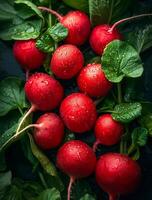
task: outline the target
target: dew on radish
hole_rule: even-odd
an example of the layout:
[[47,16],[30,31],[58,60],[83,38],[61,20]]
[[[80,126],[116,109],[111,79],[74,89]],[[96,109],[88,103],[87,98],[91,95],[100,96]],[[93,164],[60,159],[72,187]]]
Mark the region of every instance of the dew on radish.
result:
[[124,127],[121,123],[116,121],[113,119],[111,114],[102,114],[97,120],[95,126],[95,130],[96,142],[94,143],[93,150],[96,151],[96,149],[99,144],[106,145],[108,146],[117,144],[120,140],[122,135],[124,132]]
[[13,48],[13,52],[16,59],[23,69],[26,70],[27,74],[28,74],[29,71],[37,69],[42,65],[45,59],[45,54],[38,49],[36,47],[36,41],[31,39],[31,40],[20,41],[16,41],[14,44]]
[[62,16],[58,13],[55,11],[45,7],[37,7],[41,10],[46,11],[56,16],[62,25],[65,26],[68,30],[68,35],[65,40],[66,43],[75,45],[79,46],[85,43],[85,42],[88,38],[90,33],[91,28],[91,24],[89,18],[84,12],[80,11],[72,11],[68,13],[64,16]]
[[81,141],[77,140],[73,140],[66,143],[61,147],[60,148],[57,154],[57,166],[65,173],[70,177],[70,181],[68,189],[68,195],[67,200],[70,200],[70,196],[71,190],[72,185],[76,179],[78,179],[86,177],[92,174],[94,171],[96,163],[96,157],[94,153],[90,147],[88,145]]
[[103,52],[107,44],[108,44],[114,40],[119,39],[117,40],[121,40],[122,38],[122,37],[118,31],[118,30],[115,29],[111,32],[109,31],[111,27],[110,25],[104,24],[103,25],[99,25],[94,28],[91,33],[90,37],[89,41],[90,39],[90,44],[92,49],[93,49],[96,54],[101,55],[102,55]]
[[64,93],[63,88],[59,82],[52,77],[47,74],[43,73],[35,73],[29,78],[25,85],[25,93],[27,97],[27,98],[31,103],[31,107],[21,120],[17,129],[16,134],[19,132],[22,125],[26,119],[31,113],[37,111],[35,110],[46,111],[50,111],[56,108],[60,103],[63,97]]
[[91,130],[94,126],[96,121],[97,115],[96,108],[92,100],[87,96],[83,94],[79,93],[72,93],[72,94],[66,97],[62,102],[60,108],[60,114],[66,126],[72,131],[78,133],[82,133]]
[[137,162],[125,155],[117,153],[109,153],[102,155],[99,159],[96,166],[96,180],[99,185],[104,191],[108,193],[109,197],[109,200],[118,200],[118,196],[121,195],[127,194],[133,192],[138,186],[140,182],[141,176],[141,169]]
[[57,48],[52,57],[50,65],[52,71],[58,78],[63,79],[70,79],[74,77],[80,71],[83,66],[84,62],[84,58],[82,53],[81,52],[77,47],[73,45],[67,44],[68,45],[63,45],[58,48]]
[[92,63],[94,64],[89,64],[84,68],[81,71],[78,77],[77,81],[80,91],[90,96],[91,97],[103,97],[107,95],[109,91],[112,87],[112,83],[108,81],[101,67],[101,64],[96,64]]

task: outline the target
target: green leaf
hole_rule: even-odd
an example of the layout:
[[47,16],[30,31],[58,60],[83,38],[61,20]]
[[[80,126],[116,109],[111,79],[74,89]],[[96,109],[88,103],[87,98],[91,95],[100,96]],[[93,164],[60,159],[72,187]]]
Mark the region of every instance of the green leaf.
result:
[[5,40],[13,40],[11,39],[18,40],[24,40],[33,39],[37,38],[40,34],[40,32],[42,25],[42,20],[37,19],[24,21],[22,20],[6,25],[1,31],[0,29],[0,39]]
[[132,145],[136,146],[134,147],[139,146],[145,146],[147,142],[148,136],[148,132],[146,128],[138,127],[134,129],[131,136],[132,138]]
[[68,29],[61,24],[62,23],[58,23],[52,27],[48,29],[48,32],[55,42],[57,42],[57,43],[63,40],[67,37],[68,33]]
[[29,8],[35,12],[40,18],[44,20],[43,15],[42,15],[40,10],[39,10],[35,4],[30,1],[26,0],[16,0],[15,3],[18,4],[23,4],[27,6],[29,7],[27,8]]
[[120,122],[124,123],[128,123],[132,121],[136,118],[140,116],[141,114],[142,107],[140,103],[121,103],[123,104],[116,105],[114,109],[114,112],[112,114],[113,119]]
[[128,34],[128,31],[126,34],[126,39],[128,42],[129,43],[133,46],[134,46],[134,47],[139,53],[145,51],[151,47],[152,47],[152,23],[150,24],[141,24],[137,23],[137,26],[135,23],[132,27],[132,32],[130,29]]
[[18,78],[10,77],[5,79],[0,82],[0,116],[2,116],[6,115],[9,111],[17,109],[22,109],[27,107],[27,104],[25,98],[25,94],[23,88],[23,82]]
[[57,176],[57,174],[54,164],[53,166],[53,162],[52,164],[49,159],[43,154],[41,150],[39,150],[39,149],[34,142],[33,137],[29,134],[31,149],[33,154],[38,160],[43,168],[49,175],[53,176]]
[[106,76],[110,82],[118,83],[122,81],[122,80],[125,76],[127,77],[136,78],[141,76],[143,72],[143,67],[141,59],[137,51],[131,46],[127,43],[123,41],[116,40],[107,45],[107,46],[104,51],[102,58],[102,66]]
[[43,191],[37,199],[38,200],[61,200],[60,192],[54,188],[50,189],[47,189]]
[[141,125],[147,129],[150,136],[152,136],[152,112],[151,114],[147,114],[147,115],[141,117],[140,120],[139,119]]
[[11,111],[6,115],[2,117],[0,117],[0,136],[6,131],[16,124],[17,124],[20,117],[21,117],[21,113],[17,110],[13,110]]
[[92,23],[94,25],[106,23],[110,23],[116,20],[124,14],[127,10],[130,4],[133,3],[131,0],[125,1],[127,0],[89,0],[89,10]]
[[80,200],[95,200],[95,199],[92,195],[88,194],[86,194],[82,197],[81,198]]
[[136,150],[131,157],[133,160],[138,160],[140,157],[140,150],[137,146]]
[[91,196],[92,194],[92,190],[90,185],[88,181],[86,180],[78,180],[74,186],[74,188],[73,188],[71,196],[74,198],[72,199],[76,199],[80,200],[78,199],[83,199],[86,195],[87,194]]
[[89,9],[88,6],[89,8],[88,4],[88,0],[63,0],[64,3],[73,8],[87,12],[88,12]]
[[2,134],[0,138],[0,151],[2,151],[5,147],[13,142],[15,142],[17,138],[13,136],[15,135],[14,134],[16,131],[18,124],[13,125],[10,129],[9,129]]
[[49,53],[54,51],[55,50],[54,45],[54,41],[53,40],[47,32],[46,32],[38,38],[36,44],[37,48],[38,48],[42,51],[46,53]]
[[0,173],[0,190],[7,186],[11,184],[12,175],[10,171],[4,173]]

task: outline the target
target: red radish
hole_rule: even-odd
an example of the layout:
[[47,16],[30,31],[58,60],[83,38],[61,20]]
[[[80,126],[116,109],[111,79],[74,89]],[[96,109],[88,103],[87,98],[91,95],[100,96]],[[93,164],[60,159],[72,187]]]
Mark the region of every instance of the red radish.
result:
[[58,48],[57,49],[54,53],[51,60],[50,66],[52,71],[58,78],[65,79],[70,79],[74,77],[80,70],[83,66],[84,62],[83,54],[81,52],[76,46],[67,44],[68,45],[63,45]]
[[58,106],[61,101],[63,97],[63,89],[60,83],[56,80],[47,74],[43,73],[36,73],[32,75],[26,83],[25,86],[25,92],[28,99],[38,110],[45,111],[49,111],[54,109]]
[[62,117],[65,124],[71,131],[78,133],[82,133],[88,131],[92,129],[95,123],[97,116],[96,108],[93,102],[90,98],[83,94],[79,93],[73,93],[64,99],[61,104],[60,111],[61,117]]
[[17,41],[14,43],[13,50],[14,55],[17,61],[18,61],[22,68],[26,70],[27,71],[34,70],[40,67],[43,63],[45,59],[45,54],[38,49],[36,47],[36,41],[31,39],[32,40],[21,41]]
[[53,10],[43,7],[37,7],[41,10],[47,11],[56,16],[62,25],[66,27],[68,30],[68,36],[66,37],[65,42],[69,44],[78,45],[78,46],[84,44],[85,42],[88,38],[90,33],[91,25],[89,18],[84,12],[80,11],[72,11],[68,13],[64,16],[61,16],[60,14]]
[[63,97],[64,93],[63,89],[60,83],[56,80],[47,74],[43,73],[35,73],[29,78],[25,85],[25,93],[28,99],[31,103],[32,105],[28,112],[26,113],[20,122],[16,132],[17,135],[23,123],[28,116],[33,112],[37,110],[45,111],[49,111],[55,109],[60,103]]
[[114,40],[122,40],[122,36],[116,28],[116,27],[122,23],[127,21],[130,20],[138,18],[147,16],[151,16],[152,14],[144,14],[136,16],[126,18],[121,20],[117,22],[113,25],[104,24],[96,26],[93,30],[90,36],[90,44],[95,53],[99,55],[102,55],[105,48],[108,44]]
[[77,140],[73,140],[66,143],[60,148],[57,154],[57,164],[60,169],[69,176],[70,176],[70,181],[68,189],[68,196],[67,200],[70,200],[70,196],[71,188],[72,185],[75,180],[81,178],[86,177],[92,174],[94,171],[96,163],[96,157],[94,153],[90,147],[88,145],[81,141]]
[[115,29],[112,31],[108,31],[112,28],[111,27],[110,25],[102,24],[104,25],[99,25],[95,27],[92,31],[91,35],[90,36],[90,43],[91,47],[94,51],[96,54],[101,55],[102,55],[103,52],[107,44],[108,44],[114,40],[119,39],[117,40],[121,40],[122,38],[122,37],[119,32]]
[[113,145],[117,143],[118,143],[121,138],[121,137],[124,132],[124,127],[121,123],[116,121],[112,118],[111,114],[105,114],[101,116],[97,119],[95,126],[95,130],[96,142],[94,144],[94,148],[93,146],[94,151],[95,151],[98,144],[107,145]]
[[136,189],[139,184],[141,176],[141,171],[140,167],[137,162],[128,157],[128,156],[117,153],[108,153],[106,154],[101,156],[97,163],[96,168],[96,178],[97,182],[102,189],[109,194],[109,200],[116,200],[118,199],[118,195],[131,193],[132,192]]
[[36,144],[40,146],[41,148],[45,150],[57,147],[61,142],[63,138],[64,134],[64,125],[62,121],[59,116],[54,113],[47,113],[43,115],[37,120],[36,124],[40,126],[34,129],[34,137]]
[[84,68],[82,69],[78,77],[77,82],[80,90],[91,97],[102,97],[106,96],[109,91],[112,87],[111,81],[110,83],[105,76],[105,75],[101,67],[101,64],[89,64]]

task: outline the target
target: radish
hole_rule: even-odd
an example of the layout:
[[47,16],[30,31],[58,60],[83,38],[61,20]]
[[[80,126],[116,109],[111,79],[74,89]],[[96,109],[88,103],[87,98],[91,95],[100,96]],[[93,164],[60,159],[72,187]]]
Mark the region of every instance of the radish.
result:
[[79,93],[74,93],[70,95],[63,100],[60,107],[60,113],[63,120],[66,126],[72,131],[78,133],[82,133],[88,131],[92,129],[96,121],[97,115],[96,108],[93,102],[90,98],[83,94]]
[[56,80],[47,74],[43,73],[35,73],[29,78],[25,85],[25,92],[28,99],[31,103],[32,104],[30,109],[29,110],[24,116],[19,124],[18,128],[17,129],[16,133],[17,135],[19,131],[26,118],[33,112],[37,110],[44,111],[49,111],[55,109],[60,103],[62,99],[64,94],[63,89],[60,83]]
[[71,187],[75,180],[78,179],[91,175],[94,171],[96,163],[96,157],[94,153],[90,147],[88,145],[81,141],[77,140],[73,140],[64,144],[59,150],[57,154],[57,166],[65,173],[70,177],[70,181],[68,189],[68,195],[67,200],[70,200],[70,197]]
[[65,40],[66,43],[80,46],[81,45],[85,43],[85,42],[88,38],[90,33],[91,25],[89,18],[84,12],[80,11],[72,11],[68,13],[64,16],[62,16],[58,13],[55,11],[48,8],[42,7],[37,7],[41,10],[46,11],[56,16],[62,25],[68,29],[68,35]]
[[90,44],[95,53],[99,55],[102,55],[105,48],[108,44],[114,40],[122,40],[123,37],[122,36],[116,28],[116,27],[122,23],[127,21],[130,20],[138,18],[147,16],[151,16],[152,14],[143,14],[141,15],[135,16],[123,19],[117,22],[113,25],[104,24],[96,26],[92,31],[91,35],[90,36]]
[[94,151],[95,151],[98,145],[98,144],[107,145],[113,145],[117,143],[118,143],[121,138],[121,137],[124,132],[124,127],[121,123],[116,121],[112,118],[111,114],[105,114],[101,116],[97,119],[95,126],[95,130],[96,142],[95,142],[93,147]]
[[106,96],[109,91],[112,87],[112,85],[107,79],[101,67],[101,64],[89,64],[84,68],[82,69],[78,77],[77,82],[80,90],[91,97],[102,97]]
[[73,45],[67,44],[68,45],[63,45],[58,48],[57,49],[54,53],[51,60],[50,66],[52,71],[58,78],[65,79],[70,79],[74,77],[80,70],[83,66],[84,62],[84,58],[82,53],[81,52],[77,47]]
[[34,138],[37,145],[41,147],[41,148],[45,150],[57,147],[61,142],[63,138],[64,134],[64,125],[62,121],[59,116],[54,113],[47,113],[39,117],[36,123],[39,126],[34,129]]
[[139,184],[141,176],[141,171],[140,167],[137,163],[137,162],[128,157],[128,156],[117,153],[109,153],[102,155],[98,161],[96,167],[96,178],[97,182],[102,189],[109,194],[109,200],[117,200],[119,195],[123,194],[127,194],[132,192],[136,189]]
[[23,69],[27,71],[26,72],[27,76],[28,76],[29,71],[37,69],[42,65],[45,59],[45,54],[38,49],[36,47],[36,41],[31,39],[32,40],[21,41],[17,41],[14,43],[13,50],[14,55],[16,59]]

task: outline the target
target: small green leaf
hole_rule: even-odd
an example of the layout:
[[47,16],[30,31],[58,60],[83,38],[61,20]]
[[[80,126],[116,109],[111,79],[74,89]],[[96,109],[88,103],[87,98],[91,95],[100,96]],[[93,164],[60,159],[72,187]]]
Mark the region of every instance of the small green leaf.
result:
[[136,146],[134,147],[139,146],[145,146],[147,142],[148,136],[148,132],[146,128],[138,127],[134,129],[131,136],[132,138],[132,145]]
[[141,117],[140,120],[139,119],[141,125],[147,129],[150,136],[152,136],[152,114],[148,114],[146,115]]
[[25,98],[25,94],[23,88],[23,82],[18,78],[10,77],[5,79],[0,82],[0,116],[2,116],[6,115],[9,111],[14,110],[18,108],[18,109],[22,109],[27,107],[27,104]]
[[49,53],[54,51],[55,50],[54,46],[54,42],[50,35],[46,32],[38,38],[36,44],[37,48],[38,48],[42,51],[46,53]]
[[106,23],[110,23],[117,20],[126,12],[130,4],[133,3],[131,0],[125,1],[127,0],[89,0],[89,8],[91,20],[93,25],[101,24]]
[[67,37],[68,33],[68,29],[61,24],[62,23],[57,23],[57,24],[50,28],[48,30],[49,35],[53,38],[54,41],[58,43],[59,42],[63,40]]
[[136,150],[131,157],[133,160],[138,160],[140,157],[140,151],[138,147],[137,146]]
[[33,155],[38,159],[41,165],[47,173],[51,175],[52,176],[57,176],[57,173],[55,167],[50,161],[42,152],[36,145],[34,142],[33,137],[29,134],[30,143]]
[[127,77],[136,78],[141,76],[143,72],[143,67],[141,59],[139,56],[138,52],[131,46],[127,43],[123,41],[116,40],[108,44],[108,45],[105,49],[102,58],[102,66],[106,76],[108,80],[112,82],[117,83],[121,82],[122,80],[125,76]]
[[50,189],[47,189],[42,192],[36,200],[61,200],[61,196],[59,191],[54,188]]
[[80,200],[95,200],[95,199],[92,195],[88,194],[86,194],[82,197],[81,198]]
[[33,11],[41,18],[44,20],[43,15],[42,15],[40,10],[39,10],[35,4],[30,1],[26,0],[16,0],[15,3],[18,4],[23,4],[27,6],[29,7],[27,8],[29,8]]
[[113,119],[120,122],[124,123],[128,123],[132,121],[136,118],[140,116],[141,114],[142,107],[140,103],[121,103],[123,104],[116,105],[114,109],[114,112],[112,114]]

